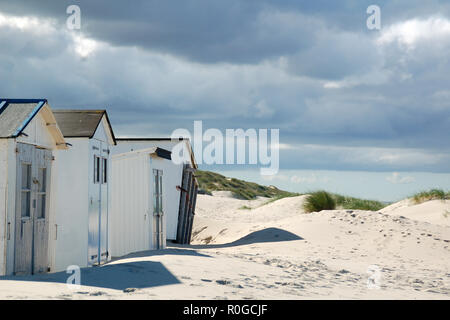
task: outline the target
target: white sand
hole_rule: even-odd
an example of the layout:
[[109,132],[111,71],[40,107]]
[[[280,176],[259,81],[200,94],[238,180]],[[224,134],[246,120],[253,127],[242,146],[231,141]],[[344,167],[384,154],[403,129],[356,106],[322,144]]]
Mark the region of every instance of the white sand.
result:
[[420,204],[416,204],[410,199],[405,199],[405,200],[398,202],[380,210],[380,212],[391,215],[403,216],[407,218],[430,223],[450,226],[450,200],[434,200],[425,202]]
[[[88,285],[72,292],[65,284],[44,282],[45,276],[27,277],[23,280],[11,277],[0,282],[0,298],[67,299],[274,299],[450,299],[450,225],[437,214],[448,207],[448,202],[429,202],[419,205],[400,203],[384,210],[385,213],[338,210],[307,214],[302,211],[303,196],[283,199],[267,204],[268,199],[261,198],[253,201],[244,201],[231,198],[224,192],[213,196],[199,195],[195,219],[193,244],[189,246],[172,246],[168,250],[139,253],[97,268],[83,269],[81,282]],[[379,289],[368,287],[369,269],[374,265],[379,269]],[[46,275],[56,281],[65,281],[67,274]],[[124,293],[123,288],[139,288],[132,292]],[[243,209],[244,205],[254,209]]]

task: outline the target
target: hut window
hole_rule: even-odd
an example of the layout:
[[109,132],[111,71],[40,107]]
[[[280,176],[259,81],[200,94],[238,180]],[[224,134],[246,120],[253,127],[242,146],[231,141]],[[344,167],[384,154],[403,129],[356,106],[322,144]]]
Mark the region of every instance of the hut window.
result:
[[40,168],[38,172],[39,190],[39,192],[46,192],[46,178],[47,172],[46,168]]
[[46,187],[47,169],[45,168],[39,168],[38,171],[39,191],[37,197],[37,218],[45,218],[46,206]]
[[162,170],[153,169],[153,196],[154,212],[155,214],[159,214],[163,212],[162,201]]
[[37,212],[37,218],[40,219],[45,218],[46,202],[46,195],[44,194],[40,194],[42,195],[38,195]]
[[31,164],[28,164],[22,163],[22,175],[21,196],[21,216],[24,217],[30,217],[30,213],[31,191]]
[[108,159],[104,158],[102,160],[103,163],[102,168],[102,183],[105,184],[107,183],[107,160]]
[[100,183],[100,157],[94,156],[94,182],[95,184]]

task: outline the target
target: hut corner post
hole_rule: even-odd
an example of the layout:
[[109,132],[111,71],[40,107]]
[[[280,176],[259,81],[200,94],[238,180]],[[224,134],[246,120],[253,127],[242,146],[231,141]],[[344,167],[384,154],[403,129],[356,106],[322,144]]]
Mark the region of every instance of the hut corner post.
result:
[[188,164],[185,164],[183,170],[183,175],[181,188],[179,188],[180,194],[180,201],[178,221],[177,236],[176,242],[180,244],[190,244],[192,232],[193,221],[195,213],[195,208],[197,195],[198,185],[194,175],[195,169]]

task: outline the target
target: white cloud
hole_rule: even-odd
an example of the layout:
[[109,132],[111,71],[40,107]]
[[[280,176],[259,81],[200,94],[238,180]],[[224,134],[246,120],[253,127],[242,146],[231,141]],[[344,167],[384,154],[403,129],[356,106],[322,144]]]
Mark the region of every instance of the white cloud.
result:
[[386,177],[386,180],[394,184],[407,184],[411,183],[415,181],[415,178],[411,176],[402,176],[397,172],[393,172],[391,176]]
[[318,179],[317,178],[315,174],[313,174],[307,177],[304,177],[295,175],[291,176],[290,181],[293,183],[299,184],[304,183],[316,183]]
[[254,107],[255,111],[254,116],[256,116],[258,118],[263,118],[270,117],[274,114],[274,110],[268,106],[265,100],[260,100]]
[[310,162],[317,162],[322,159],[333,159],[333,164],[346,165],[350,167],[370,166],[379,167],[398,167],[404,169],[419,166],[432,166],[450,160],[450,153],[444,151],[440,152],[436,151],[431,152],[425,149],[407,148],[387,148],[364,146],[359,147],[347,146],[326,145],[312,144],[300,144],[296,145],[292,145],[292,150],[301,155],[303,161]]
[[278,173],[277,175],[267,176],[262,176],[262,179],[266,181],[271,181],[271,182],[275,181],[288,182],[295,184],[307,184],[324,183],[328,183],[331,179],[325,176],[320,177],[314,173],[307,175],[292,174],[286,175],[288,174],[282,174]]
[[56,21],[53,19],[43,18],[39,18],[31,16],[27,16],[23,17],[19,16],[5,15],[0,12],[0,27],[7,28],[38,37],[54,38],[67,40],[67,47],[74,52],[80,57],[84,59],[89,56],[99,48],[100,42],[87,37],[81,32],[70,30],[64,27],[58,26]]
[[55,29],[56,22],[51,19],[39,19],[35,17],[23,16],[25,17],[17,16],[5,15],[0,12],[0,27],[6,27],[26,32],[30,32],[40,34],[52,33]]
[[414,48],[417,43],[423,40],[448,38],[450,35],[450,22],[448,19],[440,17],[430,17],[427,19],[412,19],[394,24],[382,31],[380,36],[377,40],[378,44],[383,45],[389,44],[395,42],[397,42],[405,46],[410,49]]
[[99,46],[98,42],[92,39],[87,38],[81,35],[74,35],[73,38],[73,42],[75,52],[82,58],[86,58],[92,54]]
[[282,181],[289,181],[289,176],[281,174],[277,173],[279,174],[273,175],[261,175],[261,178],[266,181],[277,181],[275,180]]

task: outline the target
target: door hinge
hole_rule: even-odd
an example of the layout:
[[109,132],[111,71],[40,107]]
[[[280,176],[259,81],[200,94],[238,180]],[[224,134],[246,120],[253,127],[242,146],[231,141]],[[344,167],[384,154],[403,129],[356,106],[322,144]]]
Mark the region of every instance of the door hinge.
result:
[[19,153],[19,148],[16,147],[15,149],[15,153]]

